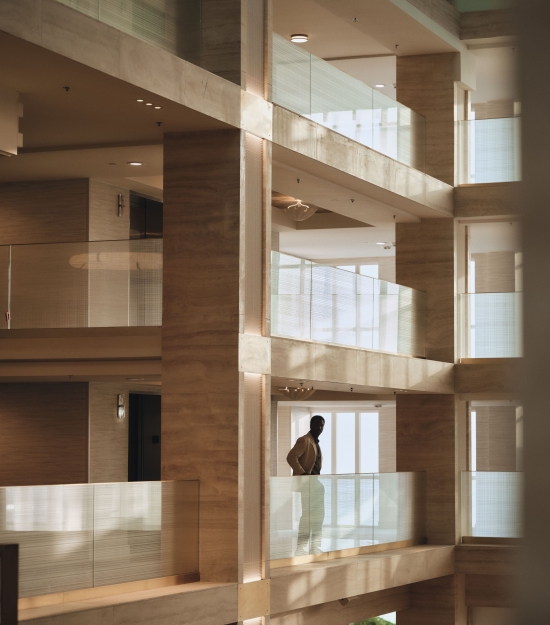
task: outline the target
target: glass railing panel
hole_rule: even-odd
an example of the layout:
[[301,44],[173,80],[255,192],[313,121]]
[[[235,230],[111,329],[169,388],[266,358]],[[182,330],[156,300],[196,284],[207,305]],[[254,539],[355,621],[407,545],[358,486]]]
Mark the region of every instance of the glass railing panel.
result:
[[10,246],[0,246],[0,329],[7,329],[9,326],[8,321],[9,301],[10,287],[9,289],[10,279]]
[[270,556],[272,560],[337,551],[405,540],[419,541],[424,535],[424,477],[420,474],[346,474],[271,478],[271,538]]
[[308,261],[272,251],[272,334],[404,354],[425,356],[425,294],[412,289],[329,266]]
[[3,258],[11,256],[10,275],[3,280],[10,302],[10,329],[42,328],[145,326],[161,326],[162,319],[162,239],[136,240],[5,246],[0,248],[0,270]]
[[347,137],[417,169],[423,170],[425,162],[425,119],[409,109],[318,57],[310,54],[282,37],[273,34],[273,102],[294,112],[307,117]]
[[0,542],[4,544],[18,543],[20,547],[20,596],[26,597],[174,575],[198,572],[198,482],[153,482],[10,487],[0,489]]
[[454,0],[455,7],[461,12],[484,11],[504,9],[511,9],[513,6],[513,0]]
[[522,338],[522,292],[510,292],[508,293],[474,293],[460,295],[461,358],[500,358],[521,357],[523,353]]
[[459,122],[459,130],[460,140],[462,144],[460,170],[467,178],[460,182],[468,184],[506,182],[521,180],[521,118],[517,117],[476,120]]
[[523,472],[480,472],[462,472],[463,535],[468,536],[508,538],[518,538],[523,536],[522,524]]
[[374,491],[374,512],[375,516],[374,531],[374,544],[381,544],[409,540],[421,541],[425,534],[425,511],[423,503],[425,499],[425,473],[381,473],[375,474]]

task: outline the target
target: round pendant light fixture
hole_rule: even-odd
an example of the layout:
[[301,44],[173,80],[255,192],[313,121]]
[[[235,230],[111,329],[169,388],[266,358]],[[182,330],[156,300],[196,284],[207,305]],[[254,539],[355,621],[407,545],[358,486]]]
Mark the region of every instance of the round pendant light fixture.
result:
[[315,393],[315,389],[313,387],[307,388],[303,388],[303,383],[301,383],[299,388],[288,387],[280,388],[279,392],[290,399],[294,401],[302,401],[309,398]]
[[311,207],[307,205],[302,203],[300,199],[297,199],[296,202],[283,209],[285,213],[289,215],[293,220],[298,222],[303,221],[307,219],[313,215],[317,211],[317,207]]

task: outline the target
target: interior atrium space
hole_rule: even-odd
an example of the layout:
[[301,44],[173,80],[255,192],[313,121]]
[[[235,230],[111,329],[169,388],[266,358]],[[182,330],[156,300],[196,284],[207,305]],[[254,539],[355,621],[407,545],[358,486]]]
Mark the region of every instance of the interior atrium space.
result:
[[549,62],[550,6],[542,0],[213,0],[0,0],[0,624],[17,625],[540,625],[550,623],[549,574],[550,464],[546,390],[550,339],[549,234],[550,95],[542,77]]

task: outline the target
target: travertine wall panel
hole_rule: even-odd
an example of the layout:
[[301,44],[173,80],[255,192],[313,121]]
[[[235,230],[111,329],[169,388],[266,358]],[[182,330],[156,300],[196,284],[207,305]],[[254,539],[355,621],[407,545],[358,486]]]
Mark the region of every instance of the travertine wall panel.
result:
[[[130,193],[128,189],[105,184],[91,178],[89,182],[89,209],[88,240],[92,241],[113,240],[125,240],[129,238],[130,220]],[[118,215],[118,195],[123,194],[123,208],[121,216]]]
[[464,581],[462,576],[454,575],[449,575],[436,579],[430,580],[411,586],[411,608],[399,614],[399,625],[466,625],[466,606],[464,598]]
[[10,383],[0,385],[0,486],[12,486],[85,483],[88,479],[88,385],[83,383]]
[[397,100],[426,118],[426,158],[425,173],[453,186],[455,179],[455,151],[454,147],[455,125],[455,87],[454,78],[457,53],[439,54],[397,57]]
[[479,406],[475,407],[476,415],[476,439],[477,443],[476,466],[476,471],[516,471],[516,406]]
[[494,575],[512,575],[517,571],[520,559],[520,549],[518,546],[504,545],[463,545],[457,545],[455,552],[456,572],[458,573],[493,576]]
[[503,216],[520,214],[522,205],[520,194],[521,188],[521,182],[504,182],[502,183],[491,183],[459,186],[454,188],[454,211],[455,217],[467,218]]
[[455,398],[451,395],[412,395],[398,394],[396,399],[397,447],[397,471],[425,471],[427,475],[426,486],[426,518],[427,536],[429,544],[455,544],[457,535],[457,497],[458,490],[456,466],[456,453]]
[[241,131],[228,130],[208,133],[194,133],[166,136],[164,156],[164,211],[163,326],[162,479],[198,479],[201,485],[200,526],[200,567],[202,579],[209,581],[238,581],[238,518],[239,396],[242,374],[238,372],[240,224],[241,198]]
[[475,263],[475,293],[499,293],[514,292],[516,283],[516,260],[514,252],[487,252],[485,253],[475,253],[471,254],[471,258]]
[[465,12],[460,15],[460,36],[461,40],[484,39],[499,37],[512,37],[516,35],[517,31],[513,11],[510,9],[498,9],[494,10],[474,11]]
[[494,393],[519,394],[521,389],[523,358],[511,358],[509,359],[496,359],[492,362],[457,364],[454,369],[455,375],[455,393]]
[[344,605],[339,601],[333,601],[303,609],[271,616],[270,625],[348,625],[353,622],[360,621],[383,614],[404,610],[410,608],[410,586],[400,587],[374,592],[358,597],[353,597],[350,602]]
[[0,183],[0,218],[2,225],[0,232],[0,245],[67,242],[87,240],[88,208],[88,179],[74,179],[76,180]]
[[517,607],[517,581],[515,573],[511,575],[491,575],[469,574],[465,576],[465,601],[468,606],[493,607]]
[[426,358],[450,362],[455,362],[455,225],[453,220],[439,219],[423,220],[419,223],[402,223],[396,225],[396,283],[427,292],[426,315]]

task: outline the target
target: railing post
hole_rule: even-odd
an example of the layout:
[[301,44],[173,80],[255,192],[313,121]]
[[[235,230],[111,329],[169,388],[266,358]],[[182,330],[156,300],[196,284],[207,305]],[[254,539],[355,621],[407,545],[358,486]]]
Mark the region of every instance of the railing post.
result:
[[0,545],[0,621],[1,625],[16,625],[18,621],[18,544],[11,544],[9,545]]

